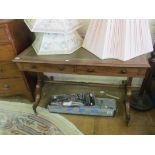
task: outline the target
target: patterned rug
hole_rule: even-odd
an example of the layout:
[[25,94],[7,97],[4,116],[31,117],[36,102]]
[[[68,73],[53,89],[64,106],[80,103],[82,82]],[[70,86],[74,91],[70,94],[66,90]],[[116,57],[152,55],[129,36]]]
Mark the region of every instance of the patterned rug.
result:
[[62,116],[58,114],[50,113],[49,114],[48,110],[40,107],[37,108],[38,114],[38,115],[33,114],[32,105],[30,104],[18,103],[14,102],[0,101],[0,134],[3,135],[52,135],[73,135],[82,134],[74,125]]

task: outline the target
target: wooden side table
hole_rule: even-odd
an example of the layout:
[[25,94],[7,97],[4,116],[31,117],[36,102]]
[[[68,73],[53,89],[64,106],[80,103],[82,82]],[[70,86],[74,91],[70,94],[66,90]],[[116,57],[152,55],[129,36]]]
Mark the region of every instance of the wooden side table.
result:
[[86,75],[112,76],[116,76],[127,77],[126,94],[125,108],[126,110],[126,122],[128,126],[130,119],[130,100],[132,93],[131,89],[132,79],[135,77],[141,77],[145,76],[145,74],[146,70],[150,67],[148,62],[147,60],[147,56],[145,55],[140,56],[128,61],[123,62],[123,61],[111,59],[103,60],[98,59],[97,57],[89,52],[83,48],[81,48],[72,54],[66,55],[61,55],[41,56],[37,55],[32,47],[29,47],[17,57],[13,60],[18,66],[21,71],[26,71],[37,72],[38,74],[38,80],[36,86],[36,99],[34,104],[33,107],[34,112],[36,112],[36,109],[39,104],[40,99],[41,97],[42,81],[42,77],[41,73],[44,72],[62,73]]

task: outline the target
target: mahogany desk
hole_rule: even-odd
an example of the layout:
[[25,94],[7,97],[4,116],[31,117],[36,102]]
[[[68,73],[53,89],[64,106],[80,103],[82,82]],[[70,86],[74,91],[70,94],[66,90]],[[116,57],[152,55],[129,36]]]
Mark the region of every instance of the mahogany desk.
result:
[[13,60],[18,66],[21,71],[26,71],[37,72],[38,78],[36,86],[36,93],[35,102],[33,105],[33,109],[36,113],[36,109],[39,104],[39,102],[41,97],[41,93],[42,85],[41,87],[42,80],[41,76],[40,76],[42,72],[65,73],[72,74],[91,75],[108,76],[116,76],[127,77],[126,92],[125,108],[126,110],[126,122],[128,126],[128,124],[130,120],[130,100],[132,92],[131,89],[131,85],[133,77],[141,77],[145,76],[145,74],[146,70],[150,67],[148,62],[147,60],[147,56],[145,55],[140,56],[128,61],[123,61],[111,59],[101,60],[86,50],[82,48],[81,48],[72,54],[66,55],[55,55],[41,56],[37,55],[32,47],[29,47],[19,55]]

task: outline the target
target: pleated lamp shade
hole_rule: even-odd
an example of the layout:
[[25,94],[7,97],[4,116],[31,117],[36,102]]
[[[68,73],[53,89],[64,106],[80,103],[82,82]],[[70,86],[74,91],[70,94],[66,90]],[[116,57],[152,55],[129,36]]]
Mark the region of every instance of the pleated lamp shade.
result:
[[32,32],[36,32],[57,33],[69,33],[76,30],[81,27],[81,22],[80,24],[79,20],[69,19],[26,19],[24,20],[27,25]]
[[82,46],[92,53],[94,54],[101,59],[113,58],[125,61],[133,58],[146,53],[153,51],[153,48],[151,36],[149,28],[148,20],[138,19],[103,19],[99,20],[95,19],[97,20],[91,20]]

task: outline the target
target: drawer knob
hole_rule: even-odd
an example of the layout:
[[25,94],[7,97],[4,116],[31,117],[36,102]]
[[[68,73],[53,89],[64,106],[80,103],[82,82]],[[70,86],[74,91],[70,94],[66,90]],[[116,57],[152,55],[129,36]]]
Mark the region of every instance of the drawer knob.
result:
[[126,69],[122,69],[121,72],[122,74],[126,74],[127,72],[127,70]]
[[94,69],[92,69],[88,68],[87,71],[88,72],[94,72]]
[[9,84],[4,84],[3,87],[5,89],[9,89],[10,88]]
[[64,66],[58,66],[58,69],[62,71],[64,70]]

